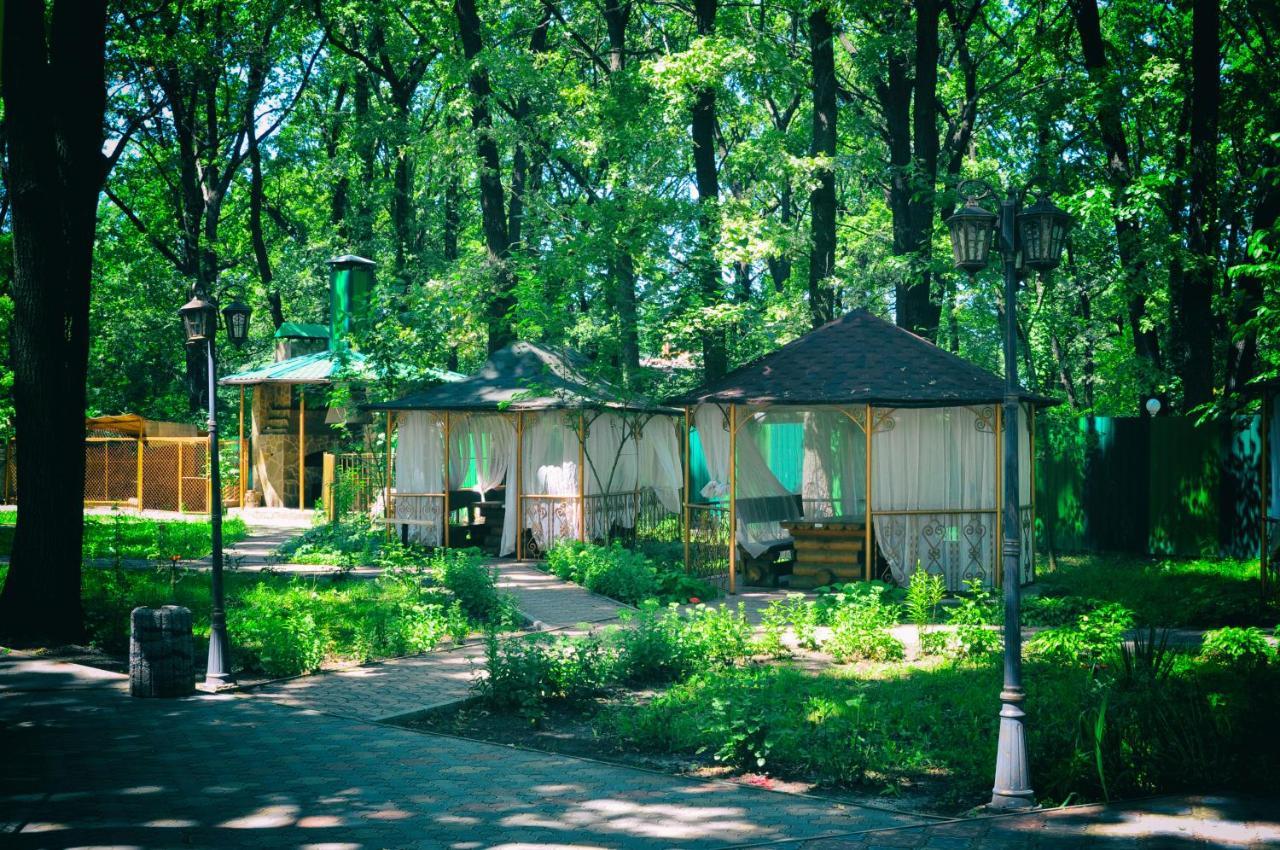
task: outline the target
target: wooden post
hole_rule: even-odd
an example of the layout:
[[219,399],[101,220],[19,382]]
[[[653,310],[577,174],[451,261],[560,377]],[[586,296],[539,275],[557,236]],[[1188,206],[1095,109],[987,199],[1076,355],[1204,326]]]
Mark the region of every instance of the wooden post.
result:
[[388,410],[386,414],[384,453],[384,527],[387,540],[391,537],[391,521],[392,516],[390,498],[392,461],[391,457],[392,411]]
[[584,464],[585,450],[585,424],[583,412],[580,410],[579,416],[578,433],[579,442],[577,467],[578,475],[578,512],[579,538],[583,543],[587,540],[585,524],[585,468]]
[[325,452],[322,456],[322,482],[321,499],[324,509],[326,519],[330,524],[337,518],[337,507],[335,503],[335,458],[333,453]]
[[864,429],[865,443],[865,468],[864,475],[865,493],[864,576],[864,580],[871,581],[873,572],[873,547],[872,476],[872,443],[875,427],[873,417],[873,408],[868,403],[865,407]]
[[298,506],[300,510],[305,509],[305,417],[306,413],[305,404],[305,385],[298,384],[299,408],[298,478],[299,490],[299,502]]
[[1003,583],[1001,564],[1001,557],[1003,525],[1003,508],[1004,484],[1002,480],[1003,462],[1003,419],[1002,406],[997,404],[994,408],[995,466],[995,517],[993,554],[994,558],[995,585],[1000,588]]
[[144,485],[143,481],[144,459],[144,441],[141,434],[137,441],[136,476],[136,485],[137,507],[140,514],[143,509],[143,489]]
[[445,411],[443,425],[443,437],[444,441],[443,454],[444,461],[443,476],[444,485],[443,490],[443,519],[442,542],[445,549],[450,547],[450,498],[451,480],[450,473],[451,451],[451,421],[449,411]]
[[109,478],[110,462],[110,438],[102,442],[103,452],[103,491],[102,502],[110,502]]
[[245,421],[244,417],[245,407],[245,386],[241,384],[240,389],[239,424],[238,445],[239,473],[238,500],[240,509],[243,510],[245,506],[246,482],[247,474],[245,433]]
[[178,488],[177,499],[177,508],[180,513],[185,513],[183,502],[183,460],[185,441],[178,441],[174,444],[176,447],[178,456],[177,471]]
[[682,504],[682,539],[684,550],[684,565],[687,574],[690,568],[690,535],[691,513],[690,503],[691,459],[691,438],[690,407],[685,405],[684,432],[684,458]]
[[729,559],[728,591],[731,595],[736,593],[737,542],[736,537],[737,511],[736,501],[737,491],[736,468],[737,418],[736,405],[730,404],[730,416],[729,429],[730,433],[729,458],[729,486],[730,492],[728,541]]
[[523,452],[524,418],[523,412],[518,412],[516,422],[516,468],[513,475],[509,473],[509,479],[514,478],[516,515],[515,520],[517,525],[516,556],[518,560],[523,560],[523,539],[524,535],[522,479],[523,475]]
[[1275,450],[1269,441],[1271,396],[1265,389],[1262,398],[1260,445],[1260,463],[1261,467],[1260,482],[1261,512],[1260,549],[1260,569],[1261,589],[1264,596],[1268,594],[1270,581],[1269,570],[1269,535],[1271,462],[1270,452]]

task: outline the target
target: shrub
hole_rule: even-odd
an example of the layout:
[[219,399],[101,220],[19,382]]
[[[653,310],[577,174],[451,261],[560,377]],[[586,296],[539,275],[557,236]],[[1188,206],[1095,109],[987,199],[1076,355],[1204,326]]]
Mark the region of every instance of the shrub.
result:
[[545,702],[551,700],[579,701],[598,694],[614,677],[615,655],[598,636],[570,638],[541,635],[500,640],[492,629],[486,638],[486,675],[475,682],[471,687],[487,705],[498,710],[515,712],[534,720],[542,716]]
[[478,550],[438,549],[433,555],[429,565],[438,581],[454,595],[468,618],[474,621],[501,627],[513,624],[518,617],[513,600],[510,596],[499,591],[496,585],[498,571],[485,565],[484,557]]
[[727,666],[750,655],[752,628],[746,617],[744,603],[739,603],[736,611],[726,606],[710,606],[700,605],[688,612],[681,624],[682,637],[685,653],[692,659],[705,662],[711,665]]
[[851,604],[843,605],[836,610],[832,628],[832,636],[825,646],[837,661],[860,660],[888,661],[903,659],[905,652],[902,642],[889,633],[888,628],[896,623],[901,613],[899,605],[885,603],[883,588],[872,588],[872,592],[857,597]]
[[773,600],[761,613],[761,624],[760,633],[755,642],[754,649],[758,654],[767,655],[775,657],[783,657],[789,654],[782,638],[789,622],[786,600]]
[[921,630],[936,619],[938,608],[945,594],[945,582],[942,576],[929,574],[918,566],[911,576],[907,587],[905,608],[909,620]]
[[1243,667],[1255,667],[1265,665],[1276,658],[1276,651],[1271,645],[1264,633],[1256,627],[1227,627],[1205,633],[1199,654],[1206,660],[1225,665]]
[[867,582],[853,582],[845,584],[834,584],[827,587],[818,589],[815,604],[817,625],[833,625],[837,611],[844,606],[855,605],[867,597],[872,596],[882,597],[885,601],[892,600],[896,601],[903,598],[904,592],[901,588],[878,580]]
[[956,626],[954,638],[951,645],[951,651],[960,658],[978,658],[992,654],[1000,649],[1002,642],[1000,634],[991,628],[997,623],[998,605],[992,593],[977,579],[969,579],[965,583],[968,595],[960,598],[958,604],[949,611],[948,622]]
[[1133,613],[1117,603],[1108,603],[1092,611],[1079,615],[1073,624],[1054,627],[1037,635],[1028,642],[1026,649],[1028,655],[1057,663],[1068,663],[1089,665],[1098,663],[1120,646],[1125,631],[1133,626]]
[[631,684],[657,683],[671,681],[685,676],[690,669],[691,659],[684,641],[681,618],[675,604],[662,609],[655,601],[641,604],[637,612],[620,612],[625,625],[615,633],[620,654],[619,665],[622,677]]

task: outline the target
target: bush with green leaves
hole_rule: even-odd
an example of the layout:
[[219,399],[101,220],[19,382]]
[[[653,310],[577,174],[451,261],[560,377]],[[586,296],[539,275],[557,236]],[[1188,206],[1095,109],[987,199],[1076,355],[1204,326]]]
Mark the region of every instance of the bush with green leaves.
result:
[[905,592],[902,588],[879,580],[831,584],[817,590],[816,600],[814,601],[817,625],[830,626],[834,624],[836,612],[843,607],[860,604],[866,597],[875,596],[882,598],[886,602],[900,602],[904,597]]
[[1264,666],[1276,659],[1277,653],[1262,630],[1256,627],[1226,627],[1204,633],[1200,651],[1201,657],[1208,661],[1229,666],[1246,667]]
[[1041,657],[1050,662],[1083,665],[1097,664],[1119,649],[1125,632],[1133,626],[1133,613],[1123,606],[1115,603],[1107,603],[1091,611],[1078,615],[1074,623],[1050,628],[1032,638],[1024,648],[1030,657]]
[[641,604],[636,612],[624,611],[620,613],[624,625],[614,635],[620,653],[619,666],[623,679],[632,684],[662,683],[682,678],[690,672],[693,661],[684,638],[683,622],[677,606],[660,607],[654,600]]
[[903,659],[905,652],[904,644],[891,634],[889,629],[897,623],[901,615],[901,606],[884,601],[884,588],[874,587],[867,593],[858,595],[835,610],[831,637],[824,646],[838,662],[856,660],[887,661]]
[[598,636],[570,637],[539,635],[501,640],[492,629],[486,637],[485,675],[476,680],[471,688],[487,706],[500,711],[511,711],[534,720],[543,716],[545,703],[551,700],[580,701],[598,694],[614,680],[617,653]]
[[957,604],[949,611],[948,622],[956,627],[949,649],[956,657],[974,659],[983,657],[998,651],[1002,644],[1000,633],[992,628],[998,623],[999,611],[998,603],[991,591],[984,587],[980,579],[970,579],[965,582],[967,594],[960,597]]
[[515,624],[518,618],[513,598],[497,589],[497,570],[487,565],[485,557],[478,549],[437,549],[432,555],[427,565],[439,583],[451,592],[461,605],[468,618],[474,621],[501,627]]
[[937,620],[938,610],[946,591],[944,578],[940,575],[930,574],[918,566],[910,577],[907,589],[905,607],[908,619],[916,626],[921,653],[925,655],[936,655],[944,652],[949,639],[947,633],[929,631],[927,626]]
[[701,602],[714,598],[718,593],[710,584],[686,575],[683,571],[655,563],[642,551],[631,550],[616,542],[609,546],[567,540],[558,542],[547,554],[546,562],[548,570],[559,577],[579,584],[594,592],[630,604],[638,604],[647,599],[655,598],[662,602]]
[[682,628],[685,651],[691,658],[712,666],[727,666],[749,656],[752,651],[752,627],[746,616],[744,604],[740,602],[736,609],[731,609],[727,605],[713,606],[700,605],[688,610],[682,618]]

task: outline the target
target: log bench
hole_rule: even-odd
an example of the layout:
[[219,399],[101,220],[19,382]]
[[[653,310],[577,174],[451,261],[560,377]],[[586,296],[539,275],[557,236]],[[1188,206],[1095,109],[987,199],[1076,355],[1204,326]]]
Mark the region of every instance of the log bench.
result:
[[865,522],[862,518],[833,517],[783,521],[781,525],[791,533],[794,542],[795,560],[792,570],[791,587],[801,589],[815,588],[838,582],[848,582],[862,579],[864,575]]

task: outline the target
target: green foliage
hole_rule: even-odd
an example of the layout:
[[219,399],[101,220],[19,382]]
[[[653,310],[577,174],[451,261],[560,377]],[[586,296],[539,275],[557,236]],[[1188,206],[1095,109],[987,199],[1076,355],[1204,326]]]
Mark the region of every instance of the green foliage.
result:
[[319,524],[282,544],[276,554],[283,562],[310,565],[333,565],[349,569],[356,567],[396,567],[420,562],[427,557],[426,551],[418,547],[402,545],[399,540],[388,536],[385,529],[370,527],[367,522],[354,520]]
[[1116,603],[1108,603],[1078,616],[1073,624],[1056,626],[1038,634],[1023,647],[1028,655],[1042,657],[1048,662],[1084,665],[1096,664],[1105,660],[1109,654],[1116,652],[1123,642],[1124,633],[1133,626],[1133,613]]
[[1276,649],[1261,630],[1255,627],[1227,627],[1205,633],[1201,647],[1201,656],[1207,660],[1226,665],[1244,667],[1262,666],[1276,660]]
[[956,627],[951,650],[960,658],[978,658],[992,654],[1000,649],[1002,642],[999,632],[991,628],[998,623],[999,611],[998,603],[993,594],[976,578],[965,582],[967,594],[958,598],[958,603],[949,610],[948,622]]
[[427,565],[440,584],[452,593],[469,619],[479,622],[491,623],[499,626],[513,624],[518,616],[513,598],[497,589],[497,570],[486,565],[486,558],[479,550],[437,549]]
[[544,703],[549,700],[580,701],[596,695],[613,680],[616,658],[614,650],[606,645],[599,636],[557,638],[545,635],[500,640],[493,630],[486,637],[485,675],[476,680],[471,688],[483,702],[494,710],[514,712],[534,721],[542,715]]
[[[114,513],[107,515],[86,514],[83,548],[84,557],[88,559],[123,560],[190,560],[208,556],[211,551],[211,527],[208,521],[157,520]],[[248,532],[246,524],[237,516],[223,519],[223,540],[226,547],[245,539]],[[2,511],[0,515],[0,527],[13,525],[16,521],[17,511]],[[12,544],[12,536],[0,534],[0,555],[8,555]]]
[[695,660],[690,655],[684,637],[683,623],[677,606],[661,608],[654,601],[641,604],[635,613],[620,612],[625,626],[616,634],[621,653],[619,665],[624,680],[632,684],[661,683],[681,678],[691,672]]
[[941,575],[932,575],[918,567],[912,574],[907,587],[905,608],[909,621],[921,629],[925,626],[936,621],[938,608],[945,594],[945,581]]
[[882,661],[902,660],[905,652],[904,644],[887,630],[897,623],[901,615],[901,606],[885,602],[883,588],[873,587],[869,593],[851,596],[847,602],[836,609],[832,624],[832,636],[824,646],[838,662],[857,660]]
[[627,549],[617,542],[607,547],[576,541],[557,542],[548,553],[546,560],[547,568],[559,577],[579,584],[594,592],[630,604],[637,604],[648,599],[657,599],[661,604],[708,600],[716,597],[717,591],[709,584],[686,575],[683,570],[656,564],[641,550]]

